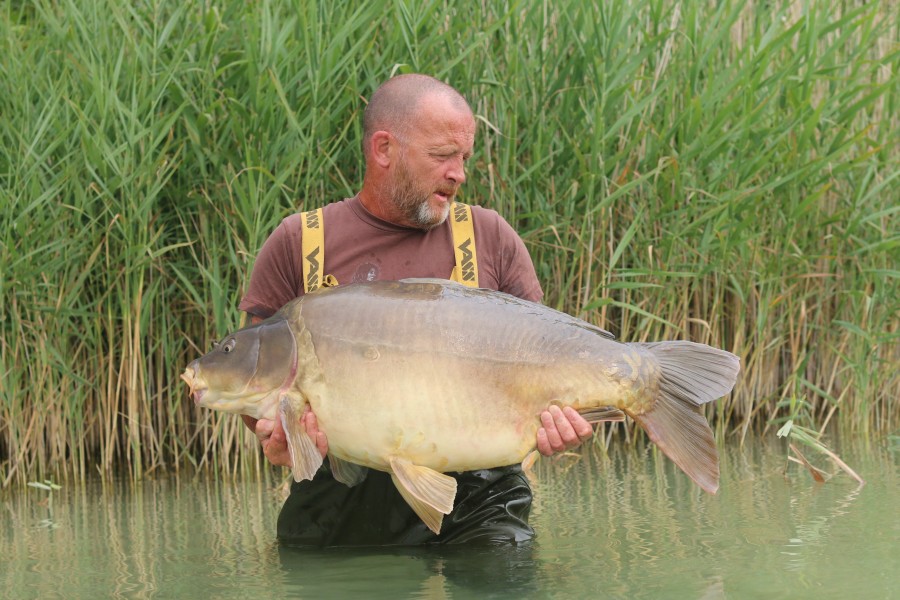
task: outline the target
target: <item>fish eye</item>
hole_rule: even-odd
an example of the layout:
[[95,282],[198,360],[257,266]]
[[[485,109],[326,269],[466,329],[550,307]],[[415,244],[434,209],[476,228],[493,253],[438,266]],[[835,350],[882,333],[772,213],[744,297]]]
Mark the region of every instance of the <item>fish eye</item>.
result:
[[236,341],[233,337],[226,342],[222,345],[222,351],[226,353],[230,353],[234,348],[236,344]]

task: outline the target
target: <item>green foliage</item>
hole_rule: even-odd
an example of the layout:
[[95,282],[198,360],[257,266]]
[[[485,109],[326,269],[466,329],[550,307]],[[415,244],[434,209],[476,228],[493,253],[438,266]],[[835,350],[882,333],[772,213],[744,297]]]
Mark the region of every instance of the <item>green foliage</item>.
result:
[[85,474],[126,464],[135,477],[157,468],[213,465],[224,471],[260,467],[255,441],[235,418],[195,410],[176,377],[188,360],[243,320],[237,309],[255,254],[270,231],[289,213],[353,195],[361,182],[360,123],[366,97],[393,72],[426,72],[446,80],[468,95],[482,125],[464,199],[497,209],[521,231],[531,250],[550,305],[585,317],[629,340],[688,338],[728,348],[742,357],[744,371],[735,393],[715,408],[716,421],[741,434],[768,421],[782,398],[804,398],[814,419],[866,433],[897,428],[900,226],[898,13],[890,2],[749,3],[664,1],[459,3],[451,2],[218,2],[35,0],[5,4],[0,15],[4,60],[0,62],[0,276],[0,485],[49,468]]

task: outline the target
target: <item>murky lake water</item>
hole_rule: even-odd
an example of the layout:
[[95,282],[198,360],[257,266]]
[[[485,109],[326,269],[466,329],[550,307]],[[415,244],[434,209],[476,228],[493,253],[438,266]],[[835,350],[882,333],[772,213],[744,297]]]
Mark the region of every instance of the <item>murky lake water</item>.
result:
[[[278,492],[259,483],[167,478],[138,484],[68,486],[54,494],[52,505],[44,503],[47,492],[29,487],[0,496],[0,597],[35,598],[157,597],[162,598],[513,598],[900,598],[900,452],[883,448],[840,447],[843,456],[868,482],[863,488],[843,473],[820,485],[793,463],[784,477],[785,456],[780,444],[727,447],[722,454],[722,486],[717,496],[707,496],[654,451],[617,450],[607,459],[593,452],[578,460],[542,461],[536,470],[532,524],[538,532],[537,542],[527,549],[433,549],[300,550],[279,547],[273,536],[280,499]],[[818,466],[832,467],[816,456]]]

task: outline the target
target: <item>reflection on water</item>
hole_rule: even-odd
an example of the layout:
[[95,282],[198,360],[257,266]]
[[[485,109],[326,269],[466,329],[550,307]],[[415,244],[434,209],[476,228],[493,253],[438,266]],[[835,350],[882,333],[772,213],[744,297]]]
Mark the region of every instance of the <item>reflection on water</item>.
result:
[[332,549],[318,550],[281,547],[279,554],[286,591],[292,597],[422,598],[501,597],[533,597],[540,592],[534,546],[523,547],[471,548],[450,547],[446,548],[430,547],[348,549]]
[[[136,485],[112,484],[65,488],[54,499],[52,508],[39,503],[47,494],[27,488],[0,503],[5,522],[0,539],[6,556],[0,569],[0,589],[24,590],[25,594],[13,597],[92,597],[99,591],[115,597],[139,597],[161,592],[169,596],[178,593],[194,593],[199,589],[229,587],[229,579],[237,583],[246,567],[262,577],[274,577],[278,568],[272,559],[272,539],[269,522],[276,509],[275,496],[256,484],[236,485],[205,481],[200,483],[172,478]],[[40,524],[50,518],[57,526],[50,530]]]
[[652,448],[613,451],[608,458],[599,453],[539,462],[534,474],[536,500],[531,521],[539,535],[535,544],[522,548],[393,548],[309,550],[278,547],[273,535],[281,496],[268,484],[170,478],[133,485],[122,483],[64,487],[47,503],[47,492],[26,487],[0,497],[0,589],[14,598],[145,597],[327,597],[351,595],[364,598],[684,597],[689,598],[761,597],[790,598],[888,597],[899,593],[900,483],[896,453],[880,448],[868,451],[843,448],[845,456],[869,483],[862,488],[842,474],[822,486],[792,465],[784,477],[785,459],[778,447],[759,445],[742,449],[729,446],[722,452],[722,485],[718,496],[706,495]]

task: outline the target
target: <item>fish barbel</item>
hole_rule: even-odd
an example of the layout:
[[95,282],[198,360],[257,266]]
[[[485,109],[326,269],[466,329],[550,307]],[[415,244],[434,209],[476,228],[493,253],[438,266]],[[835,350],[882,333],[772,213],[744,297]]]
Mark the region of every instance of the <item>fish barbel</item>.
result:
[[362,283],[324,289],[291,301],[269,319],[226,336],[210,353],[190,363],[182,376],[199,406],[267,419],[280,418],[286,432],[295,480],[312,479],[324,459],[298,421],[308,403],[328,441],[328,456],[335,478],[351,486],[362,480],[368,467],[388,472],[403,497],[430,528],[439,533],[442,518],[452,510],[457,481],[444,473],[518,464],[535,448],[540,413],[551,405],[570,406],[590,419],[605,407],[615,407],[634,419],[678,466],[705,491],[716,493],[719,476],[717,450],[701,406],[732,391],[739,369],[739,358],[728,352],[693,342],[620,343],[604,330],[561,312],[496,291],[469,288],[442,279]]

